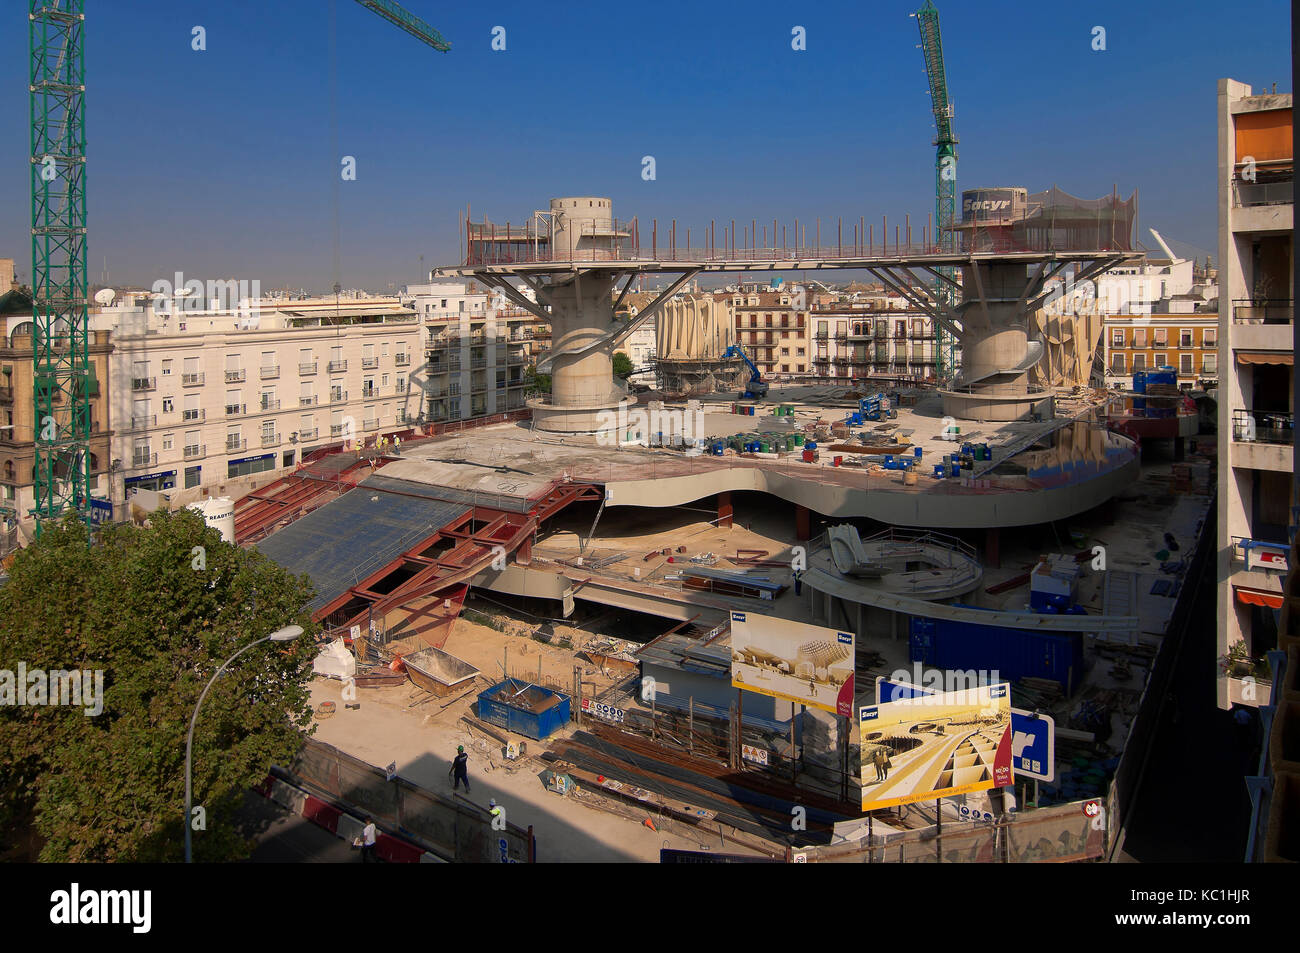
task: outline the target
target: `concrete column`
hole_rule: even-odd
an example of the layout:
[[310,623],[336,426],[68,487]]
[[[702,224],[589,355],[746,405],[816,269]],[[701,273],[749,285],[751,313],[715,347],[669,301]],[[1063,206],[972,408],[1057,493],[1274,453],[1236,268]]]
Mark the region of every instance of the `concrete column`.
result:
[[1000,532],[998,528],[993,527],[986,530],[985,543],[985,562],[986,568],[1000,568]]
[[796,539],[799,541],[807,541],[811,535],[811,527],[810,512],[808,508],[797,503],[795,506],[796,530]]
[[731,498],[731,494],[729,491],[718,494],[717,498],[718,518],[717,525],[721,528],[731,528],[732,524],[733,510]]

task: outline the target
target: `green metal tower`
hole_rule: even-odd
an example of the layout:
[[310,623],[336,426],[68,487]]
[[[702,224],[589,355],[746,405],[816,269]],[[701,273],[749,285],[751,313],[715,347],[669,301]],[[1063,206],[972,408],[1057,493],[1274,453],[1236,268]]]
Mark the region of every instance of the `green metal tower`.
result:
[[[929,82],[936,133],[933,143],[936,147],[936,213],[935,244],[944,251],[956,251],[956,236],[952,230],[956,217],[957,138],[953,130],[953,108],[949,99],[942,48],[938,11],[930,0],[926,0],[925,4],[916,14]],[[955,376],[957,340],[941,326],[937,329],[938,349],[938,377],[946,381]],[[951,314],[957,303],[956,292],[948,283],[937,279],[933,291],[939,305]],[[956,281],[956,268],[938,269],[950,278]]]
[[30,0],[29,19],[31,148],[31,191],[34,376],[35,509],[38,534],[42,521],[59,518],[69,507],[88,519],[90,507],[91,370],[89,356],[87,251],[86,246],[84,0]]

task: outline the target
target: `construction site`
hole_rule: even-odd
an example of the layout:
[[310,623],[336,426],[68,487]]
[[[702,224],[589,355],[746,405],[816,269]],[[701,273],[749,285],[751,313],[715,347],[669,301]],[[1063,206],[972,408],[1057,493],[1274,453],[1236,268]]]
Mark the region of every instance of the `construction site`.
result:
[[[475,782],[527,829],[519,859],[664,859],[708,853],[776,862],[1109,860],[1119,849],[1170,657],[1207,556],[1214,440],[1186,448],[1188,407],[1157,401],[1177,424],[1142,446],[1131,397],[1092,386],[1098,321],[1048,308],[1056,285],[1086,282],[1142,257],[1131,242],[1137,199],[1077,200],[1059,190],[977,189],[958,197],[947,169],[955,160],[934,17],[922,10],[921,29],[939,125],[936,212],[921,229],[836,223],[833,242],[808,225],[711,223],[695,242],[672,222],[616,219],[610,197],[558,197],[518,225],[464,221],[464,261],[435,270],[435,278],[473,280],[550,327],[552,346],[537,364],[552,386],[529,399],[526,418],[403,440],[400,454],[369,446],[330,448],[295,472],[237,502],[234,538],[313,580],[323,636],[314,741],[436,792],[454,752],[469,750]],[[939,373],[925,380],[789,376],[770,382],[738,340],[729,303],[682,292],[702,278],[760,272],[866,276],[930,319],[941,335]],[[656,325],[658,389],[644,402],[612,373],[614,352],[650,319]],[[292,779],[335,800],[339,768]],[[948,692],[953,686],[997,696],[971,711]],[[399,803],[380,816],[415,837]],[[900,703],[923,707],[890,715],[888,732],[871,727]],[[881,697],[882,685],[913,694],[906,703]]]
[[[346,838],[369,816],[386,832],[392,859],[438,861],[1073,862],[1118,860],[1180,641],[1212,555],[1217,441],[1160,367],[1142,390],[1104,387],[1095,374],[1103,329],[1096,313],[1059,308],[1060,292],[1139,262],[1136,192],[1079,199],[1054,186],[956,189],[957,139],[933,4],[916,13],[936,128],[934,212],[900,224],[853,211],[832,221],[749,218],[687,229],[675,219],[616,218],[612,196],[536,196],[543,209],[462,222],[462,254],[428,277],[485,288],[550,341],[530,371],[549,382],[465,422],[404,413],[396,430],[331,422],[330,441],[236,499],[201,504],[225,538],[311,580],[318,646],[311,686],[314,730],[295,764],[277,767],[263,793],[323,817]],[[843,371],[815,373],[816,334],[802,326],[805,369],[773,374],[741,337],[733,304],[689,289],[758,277],[778,296],[817,285],[832,297],[856,281],[900,299],[935,335],[923,372],[859,373],[865,358],[825,358]],[[88,421],[75,408],[76,355],[43,371],[70,399],[57,409],[61,441],[38,449],[38,503],[48,515],[89,504]],[[650,321],[656,330],[655,389],[641,395],[615,372],[615,354]],[[466,343],[465,384],[491,361]],[[69,318],[56,310],[36,315],[43,336]],[[842,337],[865,353],[874,332],[857,327]],[[443,367],[429,342],[412,373]],[[419,37],[386,3],[361,3]],[[467,753],[465,792],[449,766]],[[459,405],[461,364],[444,393]]]
[[[547,242],[535,230],[520,262],[500,260],[513,239],[469,228],[465,263],[442,270],[490,286],[552,324],[554,345],[539,368],[552,375],[552,393],[530,400],[530,418],[404,441],[400,454],[367,448],[332,451],[236,504],[234,537],[315,582],[314,616],[325,630],[317,739],[375,763],[445,763],[460,744],[475,752],[481,782],[529,821],[539,857],[578,859],[547,830],[601,812],[629,858],[650,859],[656,850],[718,851],[781,861],[1106,859],[1119,847],[1168,653],[1162,651],[1205,564],[1214,440],[1201,440],[1190,454],[1181,429],[1146,445],[1112,418],[1128,398],[1061,370],[1053,386],[1029,379],[1044,351],[1026,332],[1059,273],[1095,275],[1134,256],[1114,221],[1064,247],[1000,221],[970,249],[880,248],[641,248],[604,198],[553,199]],[[667,313],[669,374],[691,362],[719,369],[739,351],[708,311],[672,302],[676,289],[697,274],[762,268],[864,271],[904,289],[955,335],[962,369],[950,382],[886,389],[874,380],[766,382],[748,359],[741,377],[695,378],[694,397],[639,403],[610,373],[612,352],[640,320]],[[889,706],[877,684],[944,685],[998,691],[1033,727],[1013,732],[1008,717],[921,714],[909,735],[882,736],[855,722]],[[646,272],[673,276],[629,321],[614,319],[622,294]],[[915,275],[954,269],[960,296],[951,310]],[[867,776],[899,761],[899,784]],[[590,845],[590,858],[610,859],[611,844]],[[872,791],[907,791],[879,803]]]

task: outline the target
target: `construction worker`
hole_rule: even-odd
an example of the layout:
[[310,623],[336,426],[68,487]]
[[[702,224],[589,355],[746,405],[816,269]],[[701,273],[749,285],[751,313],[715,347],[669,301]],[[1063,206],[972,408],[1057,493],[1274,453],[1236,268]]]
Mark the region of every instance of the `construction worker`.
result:
[[452,764],[449,774],[454,780],[454,790],[458,790],[460,783],[464,782],[468,794],[470,790],[470,785],[467,773],[467,763],[468,757],[462,744],[457,749],[457,754]]
[[395,453],[400,454],[401,450],[401,442],[400,437],[394,436],[394,445]]
[[502,810],[494,799],[490,799],[489,806],[489,813],[494,820],[502,815]]

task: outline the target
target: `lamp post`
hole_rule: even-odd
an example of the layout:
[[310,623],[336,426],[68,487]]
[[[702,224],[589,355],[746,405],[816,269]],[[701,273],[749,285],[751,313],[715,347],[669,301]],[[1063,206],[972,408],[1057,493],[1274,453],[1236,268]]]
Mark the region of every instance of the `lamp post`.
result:
[[192,742],[194,729],[201,706],[208,692],[217,679],[235,659],[252,647],[267,641],[281,642],[293,640],[302,635],[305,629],[295,624],[282,628],[243,647],[223,663],[210,679],[200,695],[190,722],[186,743],[185,816],[184,820],[185,840],[185,863],[192,863],[191,823],[192,805],[191,789],[192,765]]

